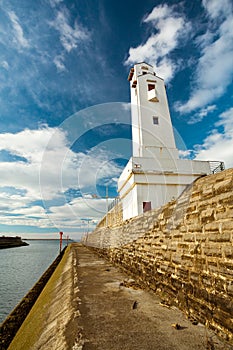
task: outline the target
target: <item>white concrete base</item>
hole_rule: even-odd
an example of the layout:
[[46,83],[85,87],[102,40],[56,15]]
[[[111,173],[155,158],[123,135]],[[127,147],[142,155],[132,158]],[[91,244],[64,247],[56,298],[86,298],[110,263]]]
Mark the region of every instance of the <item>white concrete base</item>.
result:
[[167,158],[161,159],[136,157],[132,157],[129,161],[122,173],[118,182],[118,189],[123,208],[123,220],[125,220],[142,214],[146,206],[152,209],[158,208],[172,200],[177,199],[187,186],[191,184],[193,181],[201,176],[207,175],[211,173],[209,162]]

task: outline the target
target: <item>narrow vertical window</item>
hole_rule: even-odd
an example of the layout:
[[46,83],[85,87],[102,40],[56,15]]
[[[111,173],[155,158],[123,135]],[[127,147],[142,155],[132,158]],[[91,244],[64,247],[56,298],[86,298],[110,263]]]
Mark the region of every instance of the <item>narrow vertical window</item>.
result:
[[154,125],[158,125],[159,123],[159,118],[157,116],[153,116],[153,123]]
[[152,102],[159,102],[157,95],[156,86],[154,83],[149,83],[148,82],[147,87],[148,100]]

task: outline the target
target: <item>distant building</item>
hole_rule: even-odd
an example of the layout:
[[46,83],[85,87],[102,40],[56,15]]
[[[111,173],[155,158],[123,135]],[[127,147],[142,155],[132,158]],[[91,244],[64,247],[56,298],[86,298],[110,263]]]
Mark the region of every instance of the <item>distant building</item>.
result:
[[210,164],[206,161],[199,161],[180,159],[176,145],[169,110],[164,80],[156,75],[152,66],[143,62],[135,65],[130,71],[128,79],[130,81],[131,97],[132,137],[132,146],[133,154],[118,180],[118,190],[123,208],[123,220],[139,215],[148,210],[157,208],[172,200],[177,198],[189,184],[199,177],[211,173]]

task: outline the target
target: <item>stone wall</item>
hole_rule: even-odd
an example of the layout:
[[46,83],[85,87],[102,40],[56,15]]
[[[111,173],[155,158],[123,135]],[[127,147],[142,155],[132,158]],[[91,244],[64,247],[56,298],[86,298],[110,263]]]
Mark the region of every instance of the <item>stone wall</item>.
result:
[[214,175],[210,175],[199,179],[180,196],[177,201],[170,202],[159,210],[152,211],[123,223],[121,226],[112,228],[98,228],[88,237],[87,244],[97,248],[115,263],[122,267],[142,284],[159,293],[168,301],[174,303],[186,312],[188,316],[208,325],[227,339],[233,341],[233,168]]

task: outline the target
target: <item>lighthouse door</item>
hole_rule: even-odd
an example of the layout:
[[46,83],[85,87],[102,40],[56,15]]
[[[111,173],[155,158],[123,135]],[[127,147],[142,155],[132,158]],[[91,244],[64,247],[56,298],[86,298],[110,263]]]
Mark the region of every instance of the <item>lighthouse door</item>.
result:
[[143,213],[152,209],[151,206],[151,202],[143,202]]

